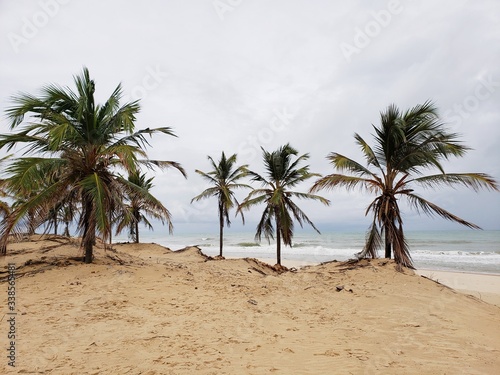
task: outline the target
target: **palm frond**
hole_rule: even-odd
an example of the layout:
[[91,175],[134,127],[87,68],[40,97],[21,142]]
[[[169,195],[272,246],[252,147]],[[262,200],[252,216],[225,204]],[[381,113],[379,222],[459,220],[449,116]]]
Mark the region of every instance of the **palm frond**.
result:
[[361,177],[343,175],[339,174],[332,174],[323,177],[317,180],[313,185],[310,190],[310,192],[316,192],[320,190],[331,190],[338,187],[344,187],[348,190],[352,190],[358,188],[365,189],[369,191],[374,191],[377,189],[381,189],[382,185],[378,181]]
[[406,196],[414,209],[418,212],[422,212],[429,216],[437,215],[445,219],[456,222],[467,227],[475,229],[482,229],[475,224],[466,221],[457,216],[454,215],[444,209],[425,199],[421,197],[414,194],[407,194]]
[[377,250],[382,247],[383,241],[376,223],[375,216],[366,234],[365,243],[364,247],[362,251],[356,254],[356,257],[359,259],[365,258],[368,254],[371,258],[377,258]]
[[[367,165],[372,165],[378,168],[383,172],[382,168],[373,150],[363,138],[357,133],[354,135],[356,142],[360,147],[364,155],[367,163]],[[357,169],[360,166],[356,166]],[[362,171],[365,173],[367,172]]]
[[492,176],[482,173],[446,173],[444,174],[440,174],[420,177],[413,179],[407,182],[414,182],[422,185],[426,187],[438,187],[444,184],[452,186],[457,185],[462,185],[472,189],[476,192],[483,188],[488,190],[499,191],[499,186]]

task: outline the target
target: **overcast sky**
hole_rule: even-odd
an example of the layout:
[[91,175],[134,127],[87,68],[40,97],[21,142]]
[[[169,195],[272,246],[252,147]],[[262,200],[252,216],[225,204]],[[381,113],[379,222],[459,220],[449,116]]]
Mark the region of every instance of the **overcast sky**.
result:
[[[174,170],[155,173],[153,192],[172,213],[176,231],[217,231],[216,199],[193,205],[189,201],[207,186],[193,170],[209,170],[207,154],[218,160],[221,151],[239,154],[239,161],[259,173],[263,173],[260,146],[271,151],[288,142],[302,153],[310,153],[310,170],[323,174],[335,172],[326,159],[328,152],[339,152],[362,161],[353,137],[355,131],[371,142],[372,124],[379,124],[379,113],[393,102],[403,110],[430,99],[434,101],[451,130],[462,134],[464,143],[473,148],[465,157],[446,164],[448,172],[485,172],[500,180],[500,4],[499,0],[465,1],[450,0],[444,1],[223,0],[104,1],[52,0],[27,1],[1,0],[0,5],[0,109],[2,113],[0,132],[9,132],[4,111],[11,103],[9,98],[19,92],[36,93],[47,82],[73,86],[73,76],[87,66],[96,84],[96,94],[99,101],[104,101],[121,81],[127,100],[141,98],[141,109],[136,128],[171,126],[179,137],[158,136],[149,150],[150,158],[179,161],[189,174],[187,180]],[[500,193],[444,188],[436,191],[416,189],[418,193],[450,211],[487,229],[500,229]],[[310,219],[323,229],[364,229],[370,221],[363,215],[373,196],[339,190],[322,194],[333,202],[329,208],[314,202],[299,202]],[[404,208],[405,230],[462,228],[439,218],[429,219]],[[256,208],[247,214],[246,230],[253,230],[261,210]],[[241,201],[246,194],[242,192],[237,195]]]

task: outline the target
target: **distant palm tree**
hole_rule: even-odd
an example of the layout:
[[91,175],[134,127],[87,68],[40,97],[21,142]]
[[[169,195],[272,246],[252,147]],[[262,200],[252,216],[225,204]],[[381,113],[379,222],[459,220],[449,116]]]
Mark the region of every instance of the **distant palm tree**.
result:
[[[429,215],[436,214],[446,219],[454,221],[471,228],[479,227],[456,216],[414,193],[414,186],[433,187],[441,185],[463,185],[476,191],[482,188],[498,190],[497,184],[491,176],[481,173],[445,173],[440,161],[455,157],[462,157],[469,149],[458,141],[458,135],[447,131],[437,114],[437,110],[431,102],[427,101],[410,109],[403,113],[394,105],[390,105],[385,112],[381,113],[381,125],[375,128],[375,147],[371,148],[359,134],[354,136],[364,155],[367,167],[349,158],[337,153],[329,153],[328,158],[333,166],[341,172],[348,171],[351,175],[333,174],[321,178],[313,185],[311,192],[339,187],[344,187],[349,190],[359,187],[377,195],[375,199],[368,207],[365,214],[373,212],[373,221],[368,231],[366,244],[363,251],[357,255],[359,259],[368,255],[375,257],[377,248],[383,245],[382,235],[385,237],[385,258],[391,258],[391,250],[394,250],[394,258],[399,267],[413,267],[408,245],[403,232],[403,223],[397,199],[405,197],[412,207]],[[423,175],[426,169],[437,169],[440,173],[429,175]]]
[[[3,200],[4,199],[0,199],[0,217],[2,217],[4,218],[8,216],[10,212],[11,208],[8,202]],[[7,193],[3,190],[2,185],[3,180],[0,180],[0,198],[6,198],[8,197]]]
[[118,213],[118,219],[116,233],[117,235],[124,229],[128,227],[130,239],[135,243],[139,243],[139,224],[143,223],[151,230],[154,228],[147,218],[147,216],[161,220],[163,225],[166,221],[168,225],[170,234],[173,230],[173,225],[171,221],[171,213],[164,207],[162,203],[152,196],[150,191],[153,186],[152,182],[154,178],[146,178],[146,174],[136,171],[129,174],[128,180],[129,182],[128,186],[126,210],[124,213]]
[[118,167],[128,172],[135,171],[142,165],[149,167],[173,167],[186,174],[177,162],[149,160],[145,150],[149,143],[146,137],[158,133],[175,136],[171,128],[167,127],[135,131],[135,119],[140,107],[137,101],[120,106],[122,91],[120,84],[102,106],[94,102],[95,84],[85,67],[82,74],[75,77],[76,92],[69,88],[52,85],[44,87],[40,96],[21,94],[14,98],[15,105],[7,110],[12,129],[19,127],[23,122],[26,115],[30,115],[30,120],[26,122],[18,133],[0,135],[0,148],[12,149],[17,144],[26,144],[25,157],[15,158],[6,169],[8,190],[14,192],[18,190],[37,193],[18,206],[0,225],[0,252],[5,255],[8,235],[26,224],[23,220],[29,212],[34,212],[35,225],[46,221],[50,210],[62,202],[79,204],[81,212],[77,226],[82,235],[82,246],[85,252],[84,261],[91,264],[93,256],[93,247],[97,234],[109,239],[111,232],[110,211],[123,210],[126,192],[130,191],[130,183],[115,172]]
[[[0,217],[4,218],[8,216],[11,210],[11,206],[8,202],[3,200],[5,198],[9,198],[9,195],[6,189],[5,184],[5,180],[1,178],[0,179]],[[4,169],[2,165],[7,159],[11,157],[11,155],[8,155],[0,159],[0,167],[2,170]]]
[[0,216],[4,218],[7,217],[10,212],[10,207],[8,203],[2,200],[0,200]]
[[[209,155],[208,158],[212,166],[213,170],[209,172],[195,171],[199,174],[213,186],[205,190],[200,194],[192,199],[190,203],[214,196],[218,198],[218,206],[220,245],[220,251],[219,255],[223,257],[223,235],[224,221],[230,228],[229,210],[239,204],[234,194],[234,189],[245,188],[252,188],[248,185],[236,182],[248,174],[248,165],[236,166],[237,156],[235,153],[227,159],[223,151],[221,157],[217,164]],[[243,213],[240,213],[244,223],[244,218]]]
[[277,265],[281,265],[281,241],[291,247],[294,229],[294,218],[302,227],[304,222],[309,223],[319,234],[319,231],[302,210],[293,202],[292,198],[317,200],[324,204],[329,206],[329,201],[321,196],[289,190],[311,178],[321,176],[318,174],[309,172],[309,166],[299,166],[300,163],[308,159],[310,155],[306,154],[297,157],[298,151],[288,144],[273,152],[268,152],[262,148],[264,165],[267,173],[265,177],[251,171],[248,173],[252,176],[252,181],[260,182],[264,188],[252,190],[239,207],[238,211],[260,204],[265,204],[262,216],[258,224],[255,239],[260,241],[263,235],[269,241],[274,238],[274,232],[276,232]]

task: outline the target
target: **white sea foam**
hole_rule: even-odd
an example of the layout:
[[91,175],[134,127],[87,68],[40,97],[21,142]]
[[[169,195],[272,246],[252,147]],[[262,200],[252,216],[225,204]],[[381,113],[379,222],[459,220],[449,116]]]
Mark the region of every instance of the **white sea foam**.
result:
[[[421,268],[475,272],[500,273],[500,231],[431,231],[427,232],[406,232],[415,266]],[[294,236],[294,246],[290,247],[282,246],[282,259],[295,260],[313,263],[319,263],[332,260],[342,261],[354,258],[356,254],[364,248],[365,234],[361,232],[336,232],[321,235],[314,233],[299,233]],[[232,257],[276,258],[276,246],[274,240],[270,244],[265,240],[259,243],[255,242],[253,233],[233,233],[226,230],[224,237],[224,256]],[[188,234],[167,236],[152,232],[140,234],[143,242],[155,242],[175,250],[194,245],[199,246],[206,255],[219,255],[219,241],[216,227],[214,233]],[[378,255],[384,255],[381,250]]]

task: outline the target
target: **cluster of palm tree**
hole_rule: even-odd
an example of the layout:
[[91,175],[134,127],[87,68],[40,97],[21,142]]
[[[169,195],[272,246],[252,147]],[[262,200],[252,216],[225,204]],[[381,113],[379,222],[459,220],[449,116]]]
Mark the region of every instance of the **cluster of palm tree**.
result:
[[[140,107],[137,101],[120,105],[122,90],[119,84],[103,105],[96,104],[94,99],[95,83],[90,77],[88,69],[84,68],[82,74],[74,77],[76,91],[56,85],[49,85],[43,88],[40,95],[21,94],[13,98],[15,104],[7,110],[11,128],[17,132],[0,135],[0,149],[5,148],[9,151],[17,145],[25,145],[23,156],[11,159],[3,172],[8,176],[1,181],[2,192],[17,198],[0,225],[0,253],[5,254],[10,234],[31,233],[43,223],[50,222],[56,228],[59,221],[68,224],[74,220],[81,236],[85,263],[92,262],[94,245],[98,235],[106,242],[111,238],[111,231],[114,223],[121,229],[136,222],[142,218],[137,211],[137,207],[167,222],[171,231],[172,225],[169,211],[147,191],[151,182],[140,178],[140,168],[175,168],[185,176],[185,172],[179,163],[171,161],[149,160],[145,149],[149,144],[147,137],[157,133],[176,136],[170,127],[135,130],[135,119]],[[120,170],[125,171],[129,179],[119,174]],[[138,231],[133,233],[138,240]],[[29,115],[29,121],[24,120]]]
[[[170,127],[135,130],[135,119],[140,107],[137,101],[120,105],[122,90],[120,84],[102,106],[94,102],[95,84],[85,67],[82,74],[74,77],[76,91],[51,84],[43,88],[40,96],[21,94],[13,98],[15,105],[7,110],[13,133],[0,135],[0,148],[9,151],[20,144],[25,146],[23,156],[15,158],[10,155],[0,160],[6,178],[0,178],[0,253],[5,255],[9,235],[33,232],[43,224],[57,232],[59,223],[64,224],[64,234],[69,235],[69,225],[74,222],[81,236],[85,263],[92,262],[94,245],[98,235],[106,242],[110,241],[113,227],[117,233],[127,229],[132,241],[139,242],[139,222],[152,229],[148,216],[167,224],[171,234],[173,229],[171,213],[151,194],[152,180],[140,168],[175,168],[186,178],[186,173],[180,164],[174,161],[152,160],[147,157],[146,147],[150,146],[147,137],[157,134],[176,136]],[[385,258],[394,258],[399,267],[414,267],[403,231],[403,222],[398,200],[405,197],[412,208],[429,215],[435,214],[471,228],[479,227],[458,217],[415,193],[416,186],[428,187],[464,185],[476,191],[483,188],[499,191],[497,182],[489,175],[482,173],[445,173],[442,162],[452,157],[462,157],[469,149],[459,142],[457,134],[449,132],[439,118],[435,106],[429,101],[403,112],[392,104],[381,115],[380,126],[374,126],[374,147],[370,146],[358,133],[354,137],[364,156],[366,165],[334,152],[327,157],[338,173],[323,176],[309,171],[309,165],[302,165],[309,157],[287,144],[272,152],[262,149],[265,174],[260,174],[248,169],[248,165],[238,166],[236,153],[227,158],[223,151],[218,162],[208,155],[212,168],[210,172],[195,171],[211,185],[190,202],[217,196],[220,233],[220,257],[223,253],[223,228],[230,225],[229,211],[234,207],[244,222],[243,211],[259,205],[263,206],[263,213],[257,225],[255,239],[276,239],[277,264],[281,265],[281,243],[291,247],[295,222],[308,224],[319,233],[318,229],[296,203],[296,199],[310,199],[329,206],[329,200],[314,193],[339,187],[365,190],[376,195],[364,214],[373,213],[373,220],[368,230],[364,249],[358,254],[358,258],[377,255],[377,249],[385,245]],[[307,192],[296,191],[297,187],[313,177],[318,178]],[[235,195],[235,189],[251,189],[248,195],[240,204]],[[240,180],[245,177],[261,186],[255,189]]]
[[[458,134],[448,132],[439,118],[436,107],[429,101],[412,108],[403,113],[393,104],[381,113],[380,127],[373,126],[375,133],[375,146],[371,147],[358,133],[354,136],[364,155],[367,166],[338,153],[330,153],[327,158],[337,171],[350,174],[335,173],[322,177],[309,171],[308,166],[299,168],[299,163],[309,157],[305,154],[292,161],[290,157],[298,155],[296,151],[288,144],[273,152],[263,150],[264,164],[267,173],[266,178],[241,166],[240,178],[246,175],[252,176],[252,181],[261,183],[264,187],[252,190],[242,203],[238,204],[237,213],[261,203],[265,208],[258,224],[255,238],[260,241],[263,234],[268,240],[276,233],[277,263],[281,265],[281,242],[291,247],[293,232],[293,219],[300,223],[306,222],[319,232],[314,225],[292,200],[293,197],[317,200],[328,206],[329,200],[311,193],[342,187],[349,189],[360,188],[376,195],[364,214],[373,213],[373,220],[367,232],[365,248],[356,256],[360,259],[367,256],[376,257],[378,248],[385,246],[385,258],[391,258],[393,253],[398,267],[414,268],[409,249],[403,231],[403,222],[398,200],[405,197],[413,208],[431,216],[435,214],[471,228],[479,229],[478,225],[468,222],[414,193],[416,186],[429,187],[462,185],[477,190],[484,188],[499,191],[498,184],[491,176],[483,173],[445,173],[442,162],[452,157],[463,157],[469,148],[460,143]],[[213,163],[214,169],[210,174],[210,179],[215,185],[194,199],[216,195],[219,199],[219,208],[224,207],[224,215],[232,205],[230,186],[224,183],[224,176],[229,173],[222,166],[223,157],[218,166]],[[314,176],[319,176],[307,194],[288,190]],[[221,220],[220,254],[222,255],[222,231],[223,221]],[[430,175],[423,173],[432,169],[438,172]]]
[[[213,170],[207,173],[197,170],[197,172],[213,185],[194,198],[191,202],[214,196],[217,197],[220,229],[220,257],[223,253],[223,236],[224,218],[228,227],[230,226],[229,211],[232,207],[237,206],[236,214],[241,214],[244,223],[243,210],[247,210],[256,205],[263,204],[264,208],[262,216],[257,226],[255,239],[260,242],[263,236],[269,241],[276,236],[277,256],[277,264],[281,266],[281,242],[291,247],[294,229],[294,218],[302,227],[304,222],[309,224],[319,233],[318,229],[302,210],[294,203],[293,198],[317,200],[326,205],[330,204],[328,200],[320,196],[305,192],[299,192],[291,189],[311,178],[320,175],[309,172],[309,165],[302,166],[301,163],[309,158],[308,153],[297,157],[298,151],[288,144],[273,152],[269,152],[263,149],[263,163],[267,174],[262,175],[248,169],[248,165],[236,166],[236,154],[227,159],[223,151],[220,160],[216,164],[209,155]],[[251,181],[260,183],[262,187],[251,191],[240,205],[234,196],[234,189],[241,188],[252,188],[248,185],[236,182],[246,176],[251,177]]]

